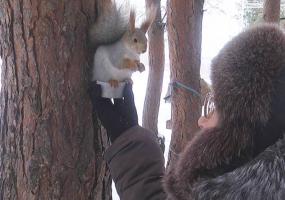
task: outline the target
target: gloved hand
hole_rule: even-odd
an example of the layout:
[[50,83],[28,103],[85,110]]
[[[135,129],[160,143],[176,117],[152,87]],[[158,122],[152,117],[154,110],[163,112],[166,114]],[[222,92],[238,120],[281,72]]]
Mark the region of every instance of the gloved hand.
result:
[[96,81],[92,81],[90,85],[89,91],[93,106],[93,110],[97,113],[98,117],[103,125],[107,131],[107,134],[111,141],[112,142],[128,129],[134,126],[138,125],[138,119],[137,112],[134,101],[134,97],[131,84],[126,84],[123,94],[123,98],[119,99],[114,99],[114,103],[112,103],[111,99],[101,97],[101,86],[96,83]]

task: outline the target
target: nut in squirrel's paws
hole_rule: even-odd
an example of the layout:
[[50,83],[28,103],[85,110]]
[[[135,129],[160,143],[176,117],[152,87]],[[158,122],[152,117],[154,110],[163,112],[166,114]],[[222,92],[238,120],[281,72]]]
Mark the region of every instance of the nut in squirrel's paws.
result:
[[138,71],[139,69],[138,70],[140,62],[137,60],[132,60],[128,58],[125,58],[123,61],[123,68],[125,69],[129,69],[133,71]]
[[110,80],[108,81],[111,86],[112,87],[117,88],[119,85],[119,81],[117,80]]
[[145,72],[145,67],[143,63],[139,63],[138,67],[138,71],[142,73],[144,70]]

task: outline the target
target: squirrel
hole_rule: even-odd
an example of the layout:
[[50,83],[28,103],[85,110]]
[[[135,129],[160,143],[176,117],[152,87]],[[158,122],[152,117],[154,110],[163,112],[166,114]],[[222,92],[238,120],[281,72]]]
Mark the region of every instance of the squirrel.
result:
[[144,66],[140,61],[140,54],[145,53],[147,49],[147,41],[146,34],[149,28],[154,21],[156,14],[156,8],[153,6],[149,9],[145,20],[138,29],[135,27],[136,19],[136,12],[132,9],[127,9],[125,5],[118,7],[114,1],[110,1],[110,3],[105,4],[100,15],[98,17],[97,21],[90,27],[89,36],[92,44],[98,47],[95,53],[92,74],[92,81],[96,81],[109,82],[112,87],[117,87],[121,81],[128,81],[132,83],[131,76],[136,71],[144,72],[145,68]]

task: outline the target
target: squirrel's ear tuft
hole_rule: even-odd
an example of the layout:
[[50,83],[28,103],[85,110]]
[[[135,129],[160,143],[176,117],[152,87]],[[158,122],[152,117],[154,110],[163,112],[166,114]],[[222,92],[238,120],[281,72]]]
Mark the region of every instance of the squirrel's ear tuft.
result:
[[146,19],[141,25],[140,29],[145,33],[146,33],[151,25],[154,21],[156,17],[157,11],[157,6],[151,5],[153,6],[151,6],[148,8],[147,9]]
[[135,28],[136,14],[134,10],[132,9],[131,8],[129,22],[130,30],[131,32],[135,32]]

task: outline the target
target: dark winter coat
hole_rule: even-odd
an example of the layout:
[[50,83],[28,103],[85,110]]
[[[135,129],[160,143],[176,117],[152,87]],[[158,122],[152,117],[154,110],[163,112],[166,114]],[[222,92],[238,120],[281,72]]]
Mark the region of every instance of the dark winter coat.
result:
[[[182,180],[183,174],[178,175],[178,177],[172,185],[167,187],[175,188],[173,192],[169,191],[168,194],[169,199],[175,199],[173,194],[180,193],[185,195],[184,199],[209,200],[283,200],[285,196],[285,138],[271,146],[251,161],[231,172],[225,173],[213,178],[209,177],[205,177],[195,182],[192,186],[189,186]],[[162,188],[162,178],[164,171],[164,162],[161,151],[154,135],[150,132],[140,127],[133,127],[120,137],[107,151],[105,155],[108,164],[119,194],[122,200],[166,200],[166,195]],[[188,158],[186,154],[181,157],[181,165],[184,165]]]
[[111,175],[114,181],[121,200],[163,200],[167,198],[162,187],[162,180],[164,173],[164,158],[156,137],[155,134],[139,126],[135,126],[123,133],[110,147],[105,154],[105,158],[111,171]]

